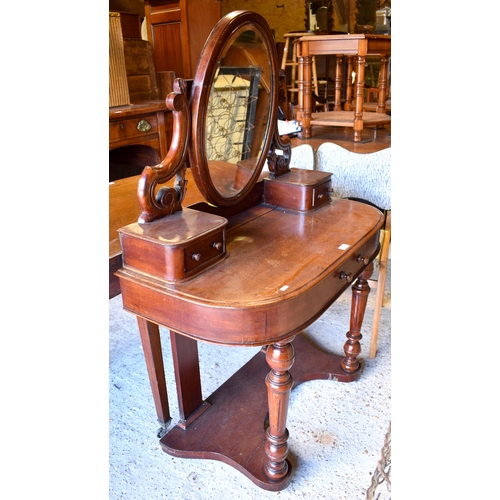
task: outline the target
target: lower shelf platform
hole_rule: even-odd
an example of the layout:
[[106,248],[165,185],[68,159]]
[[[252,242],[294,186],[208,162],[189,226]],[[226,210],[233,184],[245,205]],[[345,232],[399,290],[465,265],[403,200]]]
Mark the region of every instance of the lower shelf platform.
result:
[[[271,479],[264,473],[266,432],[268,413],[268,400],[265,380],[270,369],[263,349],[223,384],[206,400],[211,406],[185,430],[178,426],[174,427],[161,438],[160,444],[164,452],[177,457],[219,460],[234,467],[264,490],[279,491],[287,487],[291,478],[292,467],[288,462],[288,473],[279,482]],[[290,372],[294,381],[294,387],[309,380],[326,379],[348,382],[358,379],[360,375],[360,368],[352,373],[345,373],[340,364],[344,356],[328,354],[318,350],[300,334],[292,341],[295,349],[295,360]]]
[[[328,111],[330,112],[314,113],[311,114],[311,125],[337,126],[354,127],[354,111]],[[363,113],[362,119],[365,126],[371,126],[391,123],[391,116],[384,113],[371,112]]]

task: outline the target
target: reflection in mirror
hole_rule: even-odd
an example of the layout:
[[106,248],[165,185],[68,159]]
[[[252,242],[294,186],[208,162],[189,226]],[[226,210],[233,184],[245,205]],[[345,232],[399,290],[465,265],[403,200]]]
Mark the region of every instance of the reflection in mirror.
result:
[[[332,0],[313,0],[311,1],[306,1],[306,30],[311,31],[321,31],[328,32],[332,31],[333,25],[333,21],[332,17],[333,11],[332,4]],[[342,2],[342,0],[337,0],[338,2]]]
[[245,187],[257,168],[260,160],[271,113],[271,62],[266,44],[257,26],[246,25],[235,32],[225,45],[218,63],[211,88],[206,116],[205,141],[206,156],[211,179],[215,187],[221,196],[228,198],[235,196]]

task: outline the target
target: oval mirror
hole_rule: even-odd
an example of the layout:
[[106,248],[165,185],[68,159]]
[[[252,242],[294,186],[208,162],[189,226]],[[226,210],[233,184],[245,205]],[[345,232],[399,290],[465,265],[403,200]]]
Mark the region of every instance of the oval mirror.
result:
[[277,54],[275,40],[265,19],[257,13],[246,11],[234,11],[220,20],[211,33],[201,54],[191,92],[192,130],[189,155],[192,173],[198,188],[209,203],[218,206],[232,206],[241,201],[249,192],[258,180],[266,159],[277,123],[278,75]]

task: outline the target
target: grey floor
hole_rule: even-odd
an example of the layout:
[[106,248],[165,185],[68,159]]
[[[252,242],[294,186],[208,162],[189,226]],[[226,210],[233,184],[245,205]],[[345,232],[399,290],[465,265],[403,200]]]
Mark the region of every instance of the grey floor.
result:
[[[391,417],[391,278],[389,264],[387,285],[380,327],[377,357],[373,361],[367,357],[373,313],[375,291],[370,294],[363,328],[362,351],[359,357],[364,368],[359,381],[347,383],[323,380],[311,381],[297,386],[292,392],[287,424],[293,475],[290,485],[280,493],[261,490],[242,474],[226,464],[212,460],[182,459],[169,456],[161,450],[156,435],[158,427],[135,317],[123,310],[120,295],[109,301],[110,338],[109,461],[109,498],[139,500],[170,499],[180,500],[205,499],[285,499],[298,498],[351,500],[364,499],[379,460]],[[257,352],[258,348],[223,347],[199,343],[199,349],[203,396],[207,397],[243,364]],[[341,353],[349,325],[350,292],[347,292],[318,320],[302,333],[327,351]],[[170,346],[168,331],[161,331],[170,404],[174,425],[179,417],[176,405],[173,370],[169,354]],[[380,500],[391,497],[383,482],[376,490]]]

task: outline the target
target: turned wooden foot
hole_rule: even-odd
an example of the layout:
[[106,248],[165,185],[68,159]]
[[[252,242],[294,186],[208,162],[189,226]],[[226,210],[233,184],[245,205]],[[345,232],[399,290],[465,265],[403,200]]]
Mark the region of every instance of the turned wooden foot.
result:
[[359,276],[352,287],[352,300],[350,322],[350,330],[346,333],[347,341],[344,346],[345,356],[341,363],[342,368],[347,372],[352,373],[359,369],[360,365],[357,357],[361,351],[360,340],[362,339],[361,330],[363,320],[370,288],[368,282],[373,272],[374,267],[372,261]]
[[269,425],[266,435],[265,453],[267,458],[264,468],[266,474],[270,479],[279,480],[287,475],[290,465],[286,459],[289,450],[287,441],[289,436],[286,424],[290,395],[293,385],[293,381],[289,371],[293,364],[295,355],[291,340],[287,342],[280,342],[268,346],[266,359],[271,370],[266,379],[266,383],[268,390],[269,418]]

